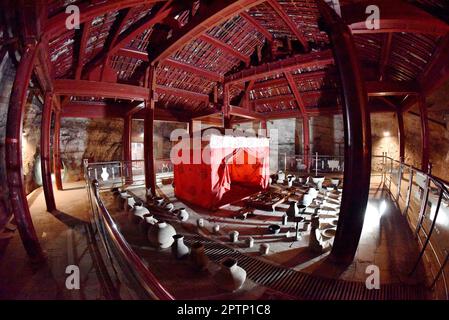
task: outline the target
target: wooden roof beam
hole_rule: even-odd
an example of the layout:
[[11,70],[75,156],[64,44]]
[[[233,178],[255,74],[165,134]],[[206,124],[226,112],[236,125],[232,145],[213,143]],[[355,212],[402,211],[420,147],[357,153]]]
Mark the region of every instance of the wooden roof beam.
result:
[[384,37],[379,65],[379,75],[378,77],[379,81],[384,81],[385,77],[386,68],[388,64],[391,51],[392,38],[393,34],[391,33],[386,33]]
[[[101,15],[114,11],[141,5],[148,5],[154,3],[168,1],[166,0],[111,0],[100,3],[92,2],[92,1],[83,3],[78,5],[80,12],[80,22],[81,24],[91,20]],[[65,24],[68,16],[64,11],[49,19],[45,27],[44,32],[48,37],[50,39],[57,37],[67,31]]]
[[301,68],[314,67],[325,67],[334,63],[333,54],[329,49],[324,51],[307,54],[296,55],[292,57],[279,61],[264,64],[259,66],[248,68],[225,77],[225,83],[230,84],[236,84],[252,80],[256,80],[286,72],[291,72]]
[[298,29],[296,24],[284,10],[280,4],[277,0],[268,0],[267,2],[279,16],[286,24],[291,31],[296,37],[304,47],[305,51],[309,51],[309,46],[307,41],[299,29]]
[[201,34],[200,39],[228,54],[244,62],[246,66],[249,66],[250,62],[250,57],[245,55],[231,46],[227,44],[222,42],[214,37],[211,36],[207,34]]
[[419,84],[413,81],[366,81],[366,89],[369,97],[390,96],[413,95],[417,95],[420,91]]
[[303,116],[307,116],[307,112],[303,101],[298,89],[295,81],[292,76],[289,72],[285,72],[284,74],[289,86],[292,93],[300,110],[303,115]]
[[244,11],[265,1],[266,0],[222,0],[220,1],[212,1],[201,3],[198,10],[194,16],[190,17],[189,21],[182,27],[177,27],[171,30],[171,37],[153,32],[150,41],[159,45],[150,52],[149,59],[152,65],[167,58],[182,48],[193,39],[197,38],[211,28],[239,14]]
[[273,42],[274,38],[272,34],[266,29],[254,18],[247,12],[242,12],[241,14],[240,12],[240,16],[253,26],[260,33],[266,38],[268,42]]
[[77,80],[81,79],[82,70],[84,65],[84,61],[85,53],[87,45],[89,38],[92,22],[92,20],[87,20],[83,25],[83,29],[80,43],[78,55],[76,68],[75,75],[75,79]]

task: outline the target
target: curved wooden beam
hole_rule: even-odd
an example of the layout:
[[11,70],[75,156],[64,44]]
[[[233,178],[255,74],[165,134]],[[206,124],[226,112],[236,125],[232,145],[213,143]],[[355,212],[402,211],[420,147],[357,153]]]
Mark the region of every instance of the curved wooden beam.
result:
[[[154,3],[168,1],[166,0],[111,0],[98,3],[93,2],[89,3],[83,3],[78,6],[80,10],[80,24],[84,23],[106,13],[114,11],[141,5],[148,5]],[[44,34],[47,35],[50,40],[66,32],[65,22],[69,15],[63,12],[49,19],[44,30]]]
[[[197,38],[211,28],[239,14],[243,11],[249,8],[258,5],[266,0],[222,0],[220,1],[212,1],[201,3],[195,15],[190,17],[189,21],[182,27],[176,26],[171,30],[171,36],[168,38],[168,32],[153,32],[150,42],[154,43],[158,43],[158,47],[153,47],[149,55],[149,60],[152,65],[169,57],[174,53],[182,48],[193,39]],[[166,25],[172,25],[168,20]]]
[[47,92],[45,95],[44,104],[42,112],[41,129],[40,145],[41,153],[41,162],[42,180],[45,199],[46,204],[48,212],[54,212],[56,208],[51,175],[50,146],[51,117],[52,113],[53,93]]
[[371,169],[371,134],[369,113],[367,109],[367,94],[364,84],[362,72],[352,34],[348,27],[336,13],[322,0],[317,0],[318,6],[333,47],[335,61],[341,78],[343,114],[345,137],[344,186],[341,204],[340,216],[330,259],[338,263],[348,264],[352,262],[358,246],[363,226],[369,193]]

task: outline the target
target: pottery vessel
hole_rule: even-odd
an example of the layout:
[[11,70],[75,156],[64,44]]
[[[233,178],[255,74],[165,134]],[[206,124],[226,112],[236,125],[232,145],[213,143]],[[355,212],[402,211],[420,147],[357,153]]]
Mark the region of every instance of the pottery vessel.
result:
[[332,186],[337,187],[338,187],[338,186],[340,183],[340,179],[338,178],[331,178],[331,182]]
[[319,190],[323,189],[322,188],[322,185],[325,179],[325,177],[323,176],[313,176],[312,179],[313,183],[316,185]]
[[230,231],[229,237],[230,235],[230,240],[233,244],[234,243],[238,242],[239,232],[237,231],[232,231],[231,233]]
[[102,171],[101,175],[100,175],[103,181],[108,181],[109,175],[109,173],[107,171],[107,167],[102,167]]
[[136,202],[134,198],[135,197],[129,196],[126,200],[124,204],[124,208],[122,208],[126,211],[124,212],[129,212],[133,209]]
[[148,239],[151,245],[160,249],[168,248],[172,245],[174,241],[173,237],[176,233],[176,229],[165,221],[161,221],[156,224],[149,227],[148,232]]
[[214,280],[218,285],[218,286],[227,291],[232,292],[236,291],[242,287],[246,279],[246,271],[242,268],[237,265],[237,260],[230,258],[225,258],[221,263],[221,267],[219,271],[213,276]]
[[282,218],[282,225],[286,226],[288,223],[288,215],[286,214],[284,214]]
[[192,245],[191,250],[190,257],[193,264],[196,269],[202,271],[206,270],[208,266],[209,261],[205,253],[204,245],[200,242],[197,242]]
[[174,241],[172,245],[172,252],[173,256],[177,259],[181,259],[185,258],[189,255],[190,251],[190,249],[185,245],[184,240],[184,236],[179,234],[177,234],[173,236]]
[[203,218],[199,218],[198,220],[197,218],[197,226],[200,227],[204,227],[205,223],[205,222]]
[[250,237],[248,237],[245,241],[246,244],[248,248],[252,248],[254,245],[254,238]]
[[124,206],[127,201],[128,197],[130,197],[130,195],[125,191],[121,192],[120,192],[116,199],[117,209],[119,210],[123,210]]
[[145,214],[149,214],[151,212],[146,208],[145,208],[141,202],[136,202],[130,212],[129,216],[132,223],[136,224],[140,223],[143,219],[143,217]]
[[220,225],[216,224],[218,225],[214,225],[213,228],[213,232],[215,233],[219,233],[220,229]]
[[279,225],[273,224],[274,225],[270,225],[268,228],[268,231],[272,234],[278,234],[280,231],[281,227]]
[[189,219],[189,215],[188,211],[184,208],[180,208],[178,212],[178,215],[177,216],[180,221],[184,222],[188,220]]
[[286,214],[287,216],[292,218],[296,217],[299,213],[298,207],[297,206],[297,202],[295,201],[290,201],[289,203],[289,207],[286,212]]
[[143,234],[146,236],[147,236],[149,228],[154,225],[157,224],[158,220],[150,213],[149,213],[142,215],[142,218],[139,223],[139,228],[142,234]]
[[174,206],[173,204],[169,202],[169,204],[168,202],[165,206],[165,209],[169,211],[170,212],[172,212],[174,210]]
[[158,206],[162,206],[164,202],[164,199],[161,197],[155,197],[154,199],[154,203]]
[[270,248],[269,244],[264,243],[260,245],[260,253],[263,255],[265,255],[269,253],[269,246]]

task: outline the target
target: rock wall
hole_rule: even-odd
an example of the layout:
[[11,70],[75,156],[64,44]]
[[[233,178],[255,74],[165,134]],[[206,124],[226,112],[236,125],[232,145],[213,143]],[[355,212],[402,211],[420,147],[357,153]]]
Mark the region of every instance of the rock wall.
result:
[[83,171],[83,159],[87,159],[91,162],[98,162],[122,160],[122,144],[123,120],[119,119],[92,119],[70,118],[63,118],[61,121],[61,133],[60,137],[61,153],[61,158],[65,168],[63,182],[70,182],[84,180]]
[[15,75],[15,70],[9,58],[6,58],[2,61],[0,61],[0,231],[10,217],[12,213],[10,209],[8,198],[8,194],[5,165],[5,147],[6,125],[10,95]]
[[399,160],[399,148],[398,127],[396,114],[392,113],[373,113],[370,115],[371,121],[372,149],[372,155],[382,155],[385,151],[388,156],[394,159]]
[[323,116],[311,117],[309,121],[310,131],[310,145],[312,154],[318,153],[320,155],[331,155],[340,156],[344,155],[344,134],[343,119],[342,115],[335,115],[333,116]]

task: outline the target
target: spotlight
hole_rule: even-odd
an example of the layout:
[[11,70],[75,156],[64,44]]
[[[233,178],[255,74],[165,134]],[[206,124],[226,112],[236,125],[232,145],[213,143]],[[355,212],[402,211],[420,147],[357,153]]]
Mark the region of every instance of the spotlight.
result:
[[390,136],[390,132],[388,131],[384,131],[383,134],[384,137],[389,137]]

